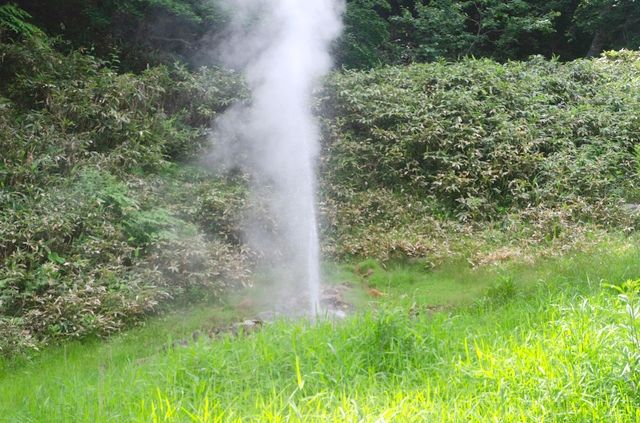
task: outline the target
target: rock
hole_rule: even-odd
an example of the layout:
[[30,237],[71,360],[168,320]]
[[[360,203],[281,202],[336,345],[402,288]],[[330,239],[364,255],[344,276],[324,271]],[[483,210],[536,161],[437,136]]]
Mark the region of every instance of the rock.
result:
[[188,347],[189,345],[188,341],[182,339],[180,340],[174,341],[171,346],[171,348],[175,349],[179,347]]
[[244,336],[254,332],[258,330],[263,326],[263,321],[255,319],[253,320],[246,320],[240,323],[237,323],[231,326],[231,333],[238,336],[241,332]]
[[346,312],[342,310],[337,310],[333,313],[335,317],[341,319],[345,319],[347,316]]
[[281,314],[275,311],[266,311],[258,313],[256,317],[263,322],[268,322],[266,323],[272,322],[281,317]]

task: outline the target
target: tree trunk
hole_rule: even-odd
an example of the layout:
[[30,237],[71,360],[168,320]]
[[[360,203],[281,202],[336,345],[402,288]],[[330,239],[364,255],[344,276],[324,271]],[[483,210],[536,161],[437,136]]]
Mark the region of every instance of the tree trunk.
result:
[[600,55],[603,50],[606,39],[606,31],[599,27],[595,34],[588,52],[587,53],[586,57],[595,57]]

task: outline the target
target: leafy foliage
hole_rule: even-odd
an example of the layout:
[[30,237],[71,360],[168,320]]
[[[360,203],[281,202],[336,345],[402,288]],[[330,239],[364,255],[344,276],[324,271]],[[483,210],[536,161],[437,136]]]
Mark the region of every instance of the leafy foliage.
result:
[[636,147],[640,142],[640,102],[636,94],[640,88],[639,54],[623,50],[595,61],[581,60],[567,64],[535,58],[527,62],[498,63],[487,60],[466,60],[456,64],[441,63],[337,74],[330,82],[324,104],[327,142],[323,160],[325,208],[330,233],[342,234],[334,244],[343,246],[346,239],[359,239],[358,245],[348,250],[374,253],[364,244],[387,245],[385,239],[400,228],[407,228],[391,238],[411,243],[399,250],[428,251],[429,239],[417,239],[423,231],[439,231],[424,216],[452,217],[461,222],[483,222],[500,221],[515,214],[526,222],[547,222],[548,228],[581,222],[633,227],[622,203],[635,201],[638,195]]
[[0,40],[2,40],[5,33],[20,37],[30,37],[42,34],[42,31],[34,25],[28,22],[31,17],[28,13],[12,4],[7,4],[0,6]]
[[603,49],[640,48],[640,4],[635,0],[583,0],[579,1],[561,0],[550,1],[528,0],[511,1],[491,0],[473,1],[461,0],[397,1],[373,1],[351,0],[346,15],[347,29],[340,48],[344,64],[350,67],[369,68],[381,63],[399,63],[433,61],[441,59],[452,60],[467,56],[488,57],[498,60],[525,59],[532,55],[560,56],[566,59],[581,57],[589,53],[597,56]]
[[[112,333],[171,302],[186,298],[219,295],[225,287],[246,283],[253,255],[242,243],[242,213],[266,215],[259,201],[249,201],[243,175],[220,177],[174,163],[201,157],[212,119],[246,94],[241,80],[232,73],[215,68],[191,69],[168,59],[194,51],[175,47],[186,40],[173,41],[153,59],[149,56],[161,39],[146,43],[139,63],[126,58],[157,28],[151,16],[189,33],[187,44],[207,36],[203,28],[222,18],[214,4],[197,1],[113,1],[101,2],[64,2],[55,14],[48,3],[23,1],[25,8],[50,30],[70,37],[73,46],[95,43],[97,56],[50,39],[27,23],[28,14],[14,6],[0,6],[0,285],[0,349],[6,353],[60,339]],[[458,64],[439,63],[336,74],[330,81],[320,108],[325,119],[326,146],[322,158],[326,253],[336,256],[374,256],[385,260],[412,257],[435,263],[450,253],[453,237],[474,238],[478,226],[489,226],[493,232],[513,231],[518,224],[531,242],[578,238],[583,232],[583,222],[632,230],[636,227],[639,115],[638,53],[621,51],[597,60],[562,64],[537,57],[528,62],[500,64],[490,60],[466,60]],[[503,58],[525,54],[520,46],[530,34],[551,34],[555,9],[530,2],[473,2],[455,2],[440,0],[417,5],[379,0],[352,1],[346,17],[348,29],[340,47],[342,62],[351,67],[373,67],[384,63],[453,58],[471,52]],[[110,53],[122,46],[121,59]]]
[[72,48],[92,48],[100,57],[110,57],[115,54],[119,55],[123,68],[142,70],[149,64],[170,63],[179,58],[186,59],[192,58],[202,47],[201,42],[207,39],[210,32],[216,33],[223,29],[225,18],[220,1],[198,0],[68,0],[53,3],[34,0],[18,0],[16,4],[33,15],[35,24],[42,28],[50,35],[61,36],[71,44]]
[[[194,74],[179,66],[150,68],[139,74],[117,74],[106,62],[76,51],[64,55],[53,50],[47,39],[36,37],[17,43],[0,43],[1,72],[0,95],[0,147],[3,152],[0,164],[0,321],[9,337],[0,347],[6,352],[58,339],[111,333],[157,310],[163,303],[190,295],[217,295],[229,284],[246,283],[248,255],[236,244],[229,242],[234,226],[211,225],[198,216],[207,215],[205,198],[243,196],[242,182],[227,182],[189,170],[175,176],[169,160],[187,159],[199,154],[206,142],[206,130],[211,120],[241,93],[241,81],[230,73],[210,68]],[[189,204],[200,205],[198,210],[188,209]]]
[[613,38],[609,41],[620,42],[625,39],[629,41],[631,39],[638,36],[637,30],[635,28],[640,21],[640,4],[635,0],[581,0],[578,4],[574,18],[575,23],[578,29],[594,33],[596,30],[605,28]]
[[372,67],[387,62],[390,46],[390,23],[379,13],[390,9],[389,3],[385,0],[353,0],[349,4],[344,17],[345,25],[345,33],[341,40],[338,52],[339,61],[346,66],[355,68]]
[[[640,3],[636,0],[522,0],[514,1],[492,0],[347,0],[344,35],[336,47],[339,64],[351,68],[369,68],[387,64],[457,59],[465,56],[488,57],[496,60],[523,59],[536,54],[572,59],[590,54],[596,57],[603,49],[622,48],[635,49],[640,47]],[[142,70],[149,64],[171,63],[178,58],[192,65],[215,63],[215,57],[209,54],[225,36],[228,8],[233,4],[222,0],[123,0],[91,1],[69,0],[46,2],[35,0],[17,0],[17,5],[34,17],[34,22],[49,34],[62,37],[74,48],[90,48],[101,58],[119,57],[119,68]],[[19,31],[24,32],[28,14],[12,6],[0,8],[0,22],[18,23]]]
[[554,20],[558,13],[551,9],[539,10],[534,2],[517,1],[511,2],[488,0],[478,2],[472,1],[434,0],[426,4],[416,3],[414,12],[404,8],[403,15],[392,18],[411,47],[410,59],[420,61],[432,61],[440,58],[453,59],[463,56],[474,55],[483,56],[487,55],[501,59],[521,57],[532,51],[524,44],[531,44],[546,34],[554,32]]

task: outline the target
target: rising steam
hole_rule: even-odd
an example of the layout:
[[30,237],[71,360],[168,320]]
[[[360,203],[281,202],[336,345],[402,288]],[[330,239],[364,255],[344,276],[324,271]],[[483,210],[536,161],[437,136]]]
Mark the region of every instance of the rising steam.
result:
[[216,122],[216,147],[214,155],[228,166],[241,166],[252,178],[254,197],[264,200],[274,224],[264,226],[255,218],[246,234],[247,240],[268,259],[287,287],[281,294],[290,298],[308,297],[312,313],[319,310],[320,273],[319,268],[319,243],[317,234],[315,169],[319,140],[319,132],[312,111],[312,94],[320,80],[331,68],[330,46],[340,32],[344,0],[229,0],[227,5],[231,16],[230,33],[222,52],[225,63],[243,72],[251,91],[250,103],[232,108]]

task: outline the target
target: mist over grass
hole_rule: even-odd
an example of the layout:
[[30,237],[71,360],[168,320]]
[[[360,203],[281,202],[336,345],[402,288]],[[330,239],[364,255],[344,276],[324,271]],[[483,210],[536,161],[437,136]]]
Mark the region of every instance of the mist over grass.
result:
[[[293,297],[305,298],[308,303],[307,312],[315,313],[320,307],[319,245],[317,211],[317,166],[320,137],[317,120],[313,113],[313,94],[332,67],[331,46],[342,30],[343,0],[310,0],[303,2],[280,0],[255,2],[243,0],[229,2],[231,21],[228,35],[218,48],[225,63],[240,70],[249,88],[249,100],[235,103],[215,121],[212,139],[212,151],[209,156],[213,166],[224,172],[241,170],[247,175],[252,195],[265,205],[258,216],[247,213],[243,241],[255,250],[269,266],[281,269],[282,293],[272,295],[274,303],[281,303]],[[271,225],[262,224],[271,219]]]

